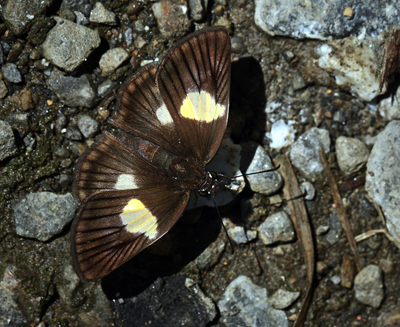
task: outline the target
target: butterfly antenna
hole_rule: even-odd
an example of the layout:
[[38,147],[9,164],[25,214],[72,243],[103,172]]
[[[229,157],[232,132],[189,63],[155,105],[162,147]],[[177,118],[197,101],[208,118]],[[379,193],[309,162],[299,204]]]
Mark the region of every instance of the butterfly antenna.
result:
[[253,175],[262,173],[275,171],[279,169],[280,167],[280,165],[277,166],[273,168],[261,171],[260,171],[249,173],[244,174],[235,176],[231,178],[236,178],[240,177]]
[[232,241],[230,237],[229,236],[226,226],[224,224],[218,208],[215,198],[213,194],[211,194],[211,196],[213,200],[215,208],[217,212],[218,216],[220,220],[228,240],[231,248],[231,253],[233,256],[234,252],[234,246]]

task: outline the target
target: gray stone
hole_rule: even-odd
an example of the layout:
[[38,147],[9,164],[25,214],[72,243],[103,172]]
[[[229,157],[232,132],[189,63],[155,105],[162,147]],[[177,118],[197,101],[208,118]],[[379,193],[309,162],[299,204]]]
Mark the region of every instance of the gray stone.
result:
[[99,66],[103,73],[106,74],[111,73],[113,72],[129,58],[129,55],[124,48],[120,47],[116,48],[114,48],[109,50],[103,54],[99,62]]
[[213,266],[218,263],[219,259],[226,247],[226,244],[224,240],[222,240],[218,239],[209,246],[197,257],[195,261],[200,270],[204,271],[208,270]]
[[27,113],[11,113],[5,117],[5,120],[9,123],[12,128],[18,131],[21,136],[24,136],[29,128],[29,114]]
[[379,102],[378,109],[380,115],[387,121],[391,121],[396,119],[400,119],[400,87],[398,88],[397,89],[396,94],[388,96],[389,97],[384,98]]
[[400,121],[391,121],[382,132],[378,134],[377,139],[372,149],[367,163],[366,188],[369,195],[382,209],[386,219],[386,224],[389,232],[400,245],[400,217],[399,213],[400,203],[400,167],[398,159],[398,155],[400,152]]
[[300,183],[300,188],[304,196],[304,199],[310,201],[314,199],[316,194],[316,192],[315,188],[313,184],[307,181]]
[[85,61],[88,57],[100,44],[100,37],[97,30],[92,30],[88,28],[58,17],[53,17],[58,23],[49,32],[44,43],[42,44],[44,57],[58,67],[68,72],[71,72],[77,68],[81,63]]
[[0,120],[0,161],[1,161],[12,156],[16,154],[17,150],[13,131],[10,125],[5,121]]
[[72,124],[69,124],[67,128],[66,127],[65,137],[70,140],[73,140],[78,141],[82,139],[82,135],[79,130],[78,127]]
[[99,123],[94,119],[87,114],[82,114],[78,116],[78,118],[77,125],[80,131],[83,135],[86,138],[90,138],[92,137],[98,132],[99,128]]
[[199,21],[203,19],[207,9],[208,4],[208,0],[188,0],[189,11],[191,19],[195,21]]
[[155,19],[156,19],[158,28],[162,35],[169,38],[174,37],[181,37],[186,34],[190,26],[190,22],[187,16],[187,10],[189,9],[178,0],[162,0],[153,4],[152,7]]
[[252,283],[252,282],[247,276],[240,276],[229,284],[226,290],[225,290],[223,299],[218,302],[218,306],[221,314],[221,322],[228,327],[235,327],[239,326],[244,327],[288,327],[289,323],[284,311],[272,308],[268,302],[267,290]]
[[257,235],[257,232],[253,230],[246,231],[242,226],[236,226],[228,229],[228,234],[231,239],[237,244],[244,244],[256,239]]
[[379,60],[373,48],[381,49],[382,40],[375,40],[369,37],[362,39],[355,37],[351,37],[339,40],[334,40],[322,45],[318,46],[315,51],[320,57],[317,64],[322,68],[326,70],[335,77],[336,84],[340,86],[347,91],[349,91],[356,96],[365,101],[370,101],[380,94],[386,92],[386,86],[380,91],[379,84],[378,64]]
[[89,20],[85,17],[83,13],[79,11],[74,11],[74,13],[76,17],[76,23],[80,25],[87,25],[89,24]]
[[276,309],[284,309],[290,306],[299,298],[300,294],[300,292],[292,292],[284,289],[280,289],[274,293],[268,300],[268,301],[271,305],[273,307]]
[[18,298],[21,298],[21,282],[16,275],[15,266],[8,265],[4,270],[4,273],[1,279],[0,284],[0,318],[0,327],[19,326],[24,326],[28,323],[26,313],[21,311],[18,304]]
[[44,242],[61,232],[64,227],[73,219],[77,204],[71,194],[60,195],[49,192],[38,192],[36,193],[30,193],[18,201],[13,207],[17,235],[24,237],[37,239]]
[[8,91],[7,87],[3,80],[0,80],[0,98],[2,99],[7,95]]
[[[255,192],[267,195],[270,195],[277,192],[283,186],[283,180],[278,170],[271,171],[262,173],[258,173],[259,172],[267,170],[271,170],[275,168],[270,157],[264,148],[256,143],[251,142],[243,145],[242,156],[241,169],[249,183],[250,188]],[[256,172],[257,174],[248,175]],[[246,163],[251,160],[250,164]]]
[[338,165],[341,170],[345,175],[349,175],[358,171],[364,166],[368,159],[369,151],[365,144],[358,139],[340,136],[336,141],[336,154]]
[[[271,35],[287,36],[297,38],[308,38],[324,40],[332,38],[341,38],[349,36],[357,36],[363,33],[375,37],[379,35],[383,32],[388,31],[394,26],[400,26],[400,15],[399,8],[396,0],[381,1],[371,0],[357,1],[359,0],[334,0],[330,1],[322,0],[309,1],[277,0],[255,0],[255,15],[254,17],[256,25],[264,31]],[[348,15],[344,15],[344,10],[349,6],[355,13],[355,17],[350,20]]]
[[100,2],[96,2],[95,6],[92,11],[91,11],[89,20],[93,23],[98,23],[110,25],[116,25],[116,17],[114,13],[106,9],[102,3]]
[[321,177],[324,171],[322,163],[320,159],[319,152],[320,147],[322,147],[325,154],[329,153],[330,146],[331,142],[329,136],[329,132],[326,130],[313,127],[298,138],[299,139],[291,146],[289,156],[292,163],[305,177],[311,180],[314,180]]
[[113,90],[116,86],[116,84],[112,81],[108,79],[106,80],[98,86],[97,91],[98,97],[101,98],[105,97],[105,96]]
[[22,76],[17,67],[14,63],[8,63],[4,65],[3,65],[1,69],[2,69],[2,73],[4,78],[8,81],[12,83],[18,83],[22,82]]
[[317,235],[320,236],[325,234],[329,231],[330,227],[329,225],[321,225],[317,227],[316,232]]
[[295,234],[292,223],[288,215],[284,211],[280,211],[269,216],[266,219],[263,223],[259,225],[258,229],[260,238],[264,244],[269,245],[274,244],[280,242],[289,242],[295,239]]
[[53,0],[8,0],[4,6],[2,12],[2,16],[7,25],[13,33],[17,36],[27,31],[33,22],[35,18],[43,13],[47,7],[53,3]]
[[384,293],[383,276],[382,270],[379,266],[375,265],[368,265],[359,272],[355,278],[354,285],[356,299],[360,302],[364,304],[375,308],[379,308],[382,302],[384,297]]
[[51,74],[48,82],[49,86],[56,94],[61,101],[66,105],[70,107],[82,107],[91,108],[95,104],[96,96],[96,91],[91,82],[90,75],[86,74],[79,77],[65,76],[61,74],[61,72],[54,70]]

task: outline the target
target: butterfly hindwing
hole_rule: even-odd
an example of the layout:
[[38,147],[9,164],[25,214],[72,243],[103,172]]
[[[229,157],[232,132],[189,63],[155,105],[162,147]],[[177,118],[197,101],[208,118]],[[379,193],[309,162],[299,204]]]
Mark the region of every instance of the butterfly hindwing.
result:
[[184,39],[169,51],[161,62],[157,72],[156,82],[162,98],[175,122],[178,133],[186,148],[186,152],[193,157],[198,158],[207,163],[212,159],[219,147],[226,127],[228,114],[230,81],[230,41],[226,28],[216,27],[200,31],[195,33],[188,38]]
[[73,231],[73,250],[76,269],[84,280],[90,281],[103,277],[127,261],[139,252],[156,241],[172,228],[183,212],[189,199],[189,192],[179,189],[173,189],[168,185],[160,185],[143,189],[129,190],[102,191],[89,196],[84,202],[78,214],[80,218],[74,222]]

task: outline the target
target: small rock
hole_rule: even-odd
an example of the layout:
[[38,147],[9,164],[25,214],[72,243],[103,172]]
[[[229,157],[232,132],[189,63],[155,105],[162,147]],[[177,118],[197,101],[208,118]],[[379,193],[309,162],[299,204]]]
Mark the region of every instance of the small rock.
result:
[[270,145],[269,143],[270,148],[279,150],[282,148],[289,146],[294,143],[295,137],[296,132],[293,127],[294,121],[290,119],[286,124],[284,120],[280,119],[272,124],[270,132],[265,134],[266,137],[271,140]]
[[96,2],[94,9],[91,11],[89,21],[93,23],[98,23],[110,25],[116,25],[116,17],[114,13],[106,9],[102,3],[100,2]]
[[27,113],[12,113],[5,117],[5,120],[9,123],[12,128],[18,131],[21,136],[23,136],[26,134],[30,127],[29,122],[29,114]]
[[319,154],[319,150],[321,145],[325,154],[329,153],[331,142],[329,136],[329,132],[326,130],[313,127],[298,138],[299,139],[291,146],[289,156],[292,163],[306,178],[313,180],[320,178],[324,171],[324,169]]
[[280,310],[287,308],[293,304],[299,297],[300,296],[300,292],[291,292],[284,289],[280,289],[274,293],[268,300],[269,304],[276,309],[282,309]]
[[228,229],[228,234],[231,239],[237,244],[245,244],[253,240],[257,237],[257,232],[252,230],[246,231],[245,230],[242,226],[236,226]]
[[284,311],[272,308],[268,302],[267,290],[254,284],[247,276],[239,276],[238,278],[231,282],[225,290],[223,299],[218,302],[218,306],[221,314],[221,322],[228,327],[235,327],[239,326],[244,327],[288,327],[289,323]]
[[98,97],[101,98],[105,97],[105,96],[113,90],[116,86],[116,84],[112,81],[108,79],[106,80],[98,86],[97,91]]
[[292,223],[288,215],[284,211],[280,211],[269,216],[266,219],[258,228],[259,233],[260,237],[264,244],[269,245],[279,242],[287,242],[291,241],[295,239],[295,234]]
[[360,170],[364,166],[368,159],[369,155],[369,151],[365,144],[358,139],[340,136],[336,141],[336,153],[338,165],[341,170],[345,175],[349,175]]
[[195,21],[199,21],[203,19],[206,11],[207,9],[208,1],[198,0],[188,0],[189,11],[191,19],[193,19]]
[[209,269],[213,266],[218,263],[219,259],[226,247],[226,245],[225,241],[218,239],[209,246],[197,257],[195,261],[200,270],[204,271]]
[[[275,168],[265,149],[261,146],[255,143],[248,143],[243,145],[241,165],[241,169],[249,183],[251,189],[255,192],[267,195],[270,195],[277,192],[283,186],[283,180],[278,170],[269,171],[269,172],[258,173],[267,170],[271,170]],[[248,175],[256,172],[257,174]],[[252,161],[248,164],[249,159]]]
[[67,120],[66,116],[62,113],[59,113],[57,116],[55,123],[55,129],[58,133],[62,132],[60,131],[67,126]]
[[60,186],[63,188],[69,188],[73,181],[73,177],[71,175],[67,174],[60,174],[59,179]]
[[88,25],[89,23],[89,21],[82,12],[78,11],[74,11],[74,13],[76,17],[76,23],[80,25]]
[[4,78],[9,82],[16,84],[22,82],[22,76],[17,67],[14,63],[8,63],[4,65],[3,65],[1,69],[2,69],[2,73]]
[[335,275],[330,278],[331,282],[335,285],[339,285],[341,281],[341,280],[340,276]]
[[314,199],[316,194],[316,192],[315,188],[313,184],[307,181],[300,183],[300,188],[304,196],[304,199],[310,201]]
[[104,74],[112,73],[113,72],[129,58],[129,55],[124,48],[120,47],[118,48],[114,48],[109,50],[103,54],[100,60],[99,64],[100,68]]
[[31,89],[25,88],[16,92],[7,98],[7,100],[15,104],[17,108],[21,109],[23,111],[27,111],[34,108],[35,104],[33,102]]
[[378,309],[382,302],[384,297],[383,280],[383,276],[382,271],[380,267],[376,265],[369,265],[361,270],[356,277],[354,283],[355,294],[358,301],[364,304]]
[[27,31],[32,23],[34,22],[34,18],[41,15],[45,10],[48,7],[53,3],[53,0],[31,0],[27,1],[15,0],[10,0],[6,2],[2,11],[2,17],[8,26],[15,35],[19,35]]
[[0,80],[0,98],[2,99],[7,95],[8,91],[7,87],[3,80]]
[[163,36],[170,38],[174,37],[182,37],[188,31],[190,26],[190,22],[187,16],[187,7],[181,4],[180,0],[162,0],[153,4],[152,7],[155,19],[156,19],[158,28]]
[[316,230],[316,234],[319,236],[326,234],[329,230],[330,229],[329,225],[320,225],[322,226],[318,226]]
[[11,127],[7,122],[0,120],[0,161],[4,161],[3,160],[12,156],[16,154],[17,150],[13,131]]
[[100,45],[100,37],[97,30],[93,30],[88,28],[58,17],[54,17],[57,23],[48,33],[45,41],[42,45],[44,57],[58,67],[68,72],[71,72],[87,59],[90,54]]
[[65,225],[72,221],[77,205],[72,195],[70,194],[60,195],[49,192],[39,192],[35,193],[30,193],[21,199],[13,206],[15,223],[16,227],[16,232],[19,236],[37,239],[44,242],[61,232]]
[[400,100],[399,102],[400,94],[400,87],[398,88],[397,89],[396,94],[388,96],[389,97],[384,98],[379,102],[378,109],[380,115],[387,121],[391,121],[396,119],[400,119]]
[[62,75],[60,71],[54,70],[51,74],[48,82],[49,86],[56,94],[61,101],[66,105],[70,107],[81,107],[91,108],[95,104],[96,96],[96,92],[91,82],[90,75],[86,74],[79,77],[65,76]]
[[86,138],[90,138],[92,137],[98,132],[99,128],[99,124],[96,120],[92,118],[87,114],[82,114],[78,116],[78,118],[77,125],[80,131],[83,135]]
[[65,137],[68,139],[78,141],[82,139],[82,135],[79,130],[78,127],[72,124],[69,124],[66,130]]
[[400,191],[399,187],[400,173],[400,166],[397,158],[400,151],[400,142],[397,141],[400,139],[400,121],[392,121],[386,127],[378,136],[376,141],[371,151],[367,164],[366,185],[366,189],[369,195],[382,209],[386,220],[386,224],[389,232],[395,239],[400,244],[400,218],[399,214],[400,202]]

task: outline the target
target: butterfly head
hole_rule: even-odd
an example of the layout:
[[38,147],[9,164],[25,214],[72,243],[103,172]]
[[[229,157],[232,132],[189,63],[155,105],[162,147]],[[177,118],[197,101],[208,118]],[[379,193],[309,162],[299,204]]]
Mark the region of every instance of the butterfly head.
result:
[[211,195],[214,196],[220,190],[224,188],[230,183],[231,179],[226,176],[222,174],[218,174],[214,172],[210,171],[205,171],[202,184],[198,186],[198,190],[199,194],[203,196],[207,196]]

